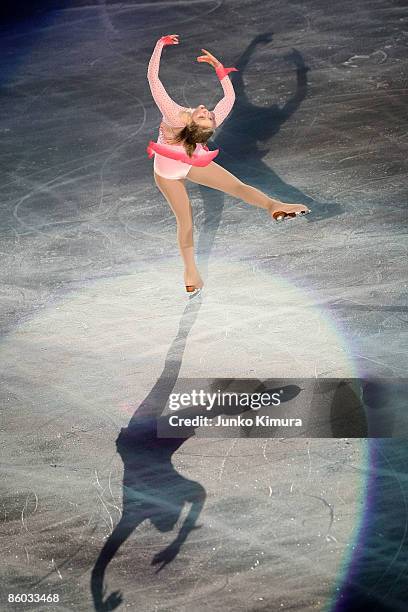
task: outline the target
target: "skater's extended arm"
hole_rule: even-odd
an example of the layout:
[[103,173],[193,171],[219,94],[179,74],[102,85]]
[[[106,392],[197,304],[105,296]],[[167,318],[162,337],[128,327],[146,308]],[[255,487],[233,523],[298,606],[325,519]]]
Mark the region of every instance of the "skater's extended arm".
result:
[[220,80],[224,93],[224,97],[217,103],[213,111],[214,115],[215,123],[216,127],[219,127],[229,114],[233,107],[235,100],[235,92],[231,81],[228,75],[224,75]]
[[180,127],[185,125],[180,117],[180,113],[188,109],[177,104],[167,93],[159,77],[159,73],[160,61],[163,47],[170,44],[179,44],[174,35],[161,37],[157,42],[153,51],[148,67],[147,76],[152,95],[167,124],[174,127]]
[[233,71],[237,71],[235,67],[226,68],[210,53],[203,48],[204,55],[197,58],[197,61],[208,63],[214,67],[224,92],[224,96],[216,105],[213,111],[212,111],[215,122],[215,127],[219,127],[231,111],[235,101],[235,93],[234,88],[228,74]]

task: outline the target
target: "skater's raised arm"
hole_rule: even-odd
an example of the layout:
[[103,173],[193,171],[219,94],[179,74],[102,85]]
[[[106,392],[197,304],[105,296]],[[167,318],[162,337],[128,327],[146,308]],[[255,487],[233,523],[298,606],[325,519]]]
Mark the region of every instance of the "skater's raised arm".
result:
[[224,92],[224,96],[216,105],[213,111],[214,115],[215,122],[215,126],[218,128],[227,117],[232,109],[235,101],[235,92],[231,81],[228,75],[223,75],[220,72],[221,76],[219,78]]
[[159,73],[160,61],[163,47],[167,45],[179,44],[178,35],[168,35],[162,37],[157,41],[148,65],[147,76],[152,95],[167,124],[174,127],[180,127],[184,126],[184,122],[180,117],[180,113],[184,112],[188,109],[177,104],[167,93],[159,77]]
[[233,71],[237,71],[235,67],[225,68],[220,61],[216,59],[213,55],[204,49],[202,49],[204,55],[197,58],[197,62],[206,62],[213,66],[219,79],[224,92],[224,96],[216,105],[212,113],[216,128],[219,127],[226,118],[232,109],[235,101],[235,92],[231,81],[228,74]]

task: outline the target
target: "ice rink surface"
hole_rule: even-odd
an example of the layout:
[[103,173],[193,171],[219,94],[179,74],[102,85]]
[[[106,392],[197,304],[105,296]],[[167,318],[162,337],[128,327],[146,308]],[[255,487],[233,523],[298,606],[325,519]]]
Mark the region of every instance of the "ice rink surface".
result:
[[[159,411],[177,378],[240,379],[375,377],[401,380],[407,373],[407,11],[402,2],[367,0],[332,3],[322,0],[291,1],[87,2],[65,0],[0,26],[1,72],[1,339],[2,475],[0,494],[2,550],[1,610],[61,610],[125,609],[158,612],[355,610],[369,600],[371,610],[406,610],[407,450],[405,440],[367,440],[358,437],[316,438],[154,440],[155,421],[142,421],[145,407]],[[222,193],[187,182],[194,215],[196,249],[205,287],[202,299],[186,302],[173,213],[155,185],[146,143],[156,139],[161,116],[152,99],[146,79],[147,64],[157,38],[168,33],[180,34],[180,46],[164,48],[160,75],[171,96],[183,106],[215,105],[223,93],[211,68],[194,61],[203,46],[239,72],[230,74],[237,96],[233,111],[209,144],[221,152],[215,161],[244,181],[285,202],[308,204],[311,215],[274,225],[264,211]],[[59,603],[8,603],[9,593],[59,594]]]

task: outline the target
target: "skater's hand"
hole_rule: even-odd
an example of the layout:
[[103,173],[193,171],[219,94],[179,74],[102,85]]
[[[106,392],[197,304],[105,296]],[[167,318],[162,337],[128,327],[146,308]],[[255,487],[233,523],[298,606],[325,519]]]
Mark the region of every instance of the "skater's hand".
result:
[[272,42],[272,37],[273,33],[272,32],[268,32],[259,35],[254,38],[253,43],[256,44],[266,44]]
[[114,610],[122,604],[123,600],[123,596],[120,590],[112,592],[104,601],[102,593],[94,594],[93,598],[94,608],[100,612],[109,612]]
[[204,62],[208,63],[214,67],[215,68],[221,66],[221,62],[213,55],[205,49],[201,49],[201,51],[203,51],[205,55],[204,55],[197,57],[197,61],[200,62]]
[[306,72],[310,70],[310,68],[305,64],[304,59],[302,55],[297,49],[293,48],[292,51],[285,55],[285,59],[294,63],[297,69]]
[[159,566],[155,573],[159,573],[165,566],[175,559],[180,550],[180,545],[174,542],[160,552],[156,554],[151,562],[151,565],[159,565]]
[[179,35],[175,34],[171,34],[173,35],[167,35],[160,38],[160,40],[164,43],[165,47],[167,45],[172,45],[179,44],[179,40],[178,39]]
[[103,605],[103,610],[112,611],[119,607],[123,601],[123,596],[121,592],[119,591],[113,591],[106,600]]

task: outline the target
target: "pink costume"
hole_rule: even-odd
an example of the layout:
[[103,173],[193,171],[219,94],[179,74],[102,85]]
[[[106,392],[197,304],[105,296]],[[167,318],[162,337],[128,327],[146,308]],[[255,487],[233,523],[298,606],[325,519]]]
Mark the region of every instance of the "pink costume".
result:
[[[154,169],[156,173],[166,178],[175,179],[185,178],[192,166],[206,166],[215,158],[219,150],[211,151],[199,142],[192,157],[188,156],[182,144],[170,144],[164,130],[171,132],[174,127],[177,134],[185,125],[179,113],[192,110],[179,105],[170,98],[158,76],[161,55],[163,47],[168,44],[173,44],[170,37],[164,36],[158,40],[155,47],[148,66],[147,76],[152,95],[163,116],[159,129],[159,134],[157,142],[150,141],[147,150],[150,159],[154,155]],[[225,68],[221,65],[215,70],[223,88],[224,96],[217,104],[212,112],[214,128],[219,127],[232,109],[235,99],[235,93],[231,82],[228,76],[229,72],[238,70],[234,68]]]

